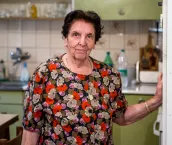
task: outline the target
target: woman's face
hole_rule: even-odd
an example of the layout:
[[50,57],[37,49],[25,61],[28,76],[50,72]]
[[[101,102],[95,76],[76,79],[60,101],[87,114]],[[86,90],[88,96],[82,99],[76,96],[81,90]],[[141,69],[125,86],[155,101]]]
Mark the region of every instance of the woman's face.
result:
[[68,51],[72,57],[78,60],[83,60],[87,58],[91,52],[91,51],[95,46],[95,31],[94,26],[90,23],[83,20],[76,20],[78,21],[74,21],[70,28],[69,33],[67,37],[66,39],[65,37],[65,46],[67,47]]

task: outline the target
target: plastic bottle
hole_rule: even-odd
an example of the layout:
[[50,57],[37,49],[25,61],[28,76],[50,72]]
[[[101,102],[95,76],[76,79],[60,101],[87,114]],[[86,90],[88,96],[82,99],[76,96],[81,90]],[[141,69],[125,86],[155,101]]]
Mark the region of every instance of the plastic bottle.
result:
[[104,62],[106,64],[112,67],[113,67],[113,62],[110,55],[110,52],[107,52],[106,55]]
[[122,83],[122,87],[127,87],[128,85],[128,76],[127,67],[128,63],[127,65],[127,59],[125,54],[125,50],[123,49],[122,49],[118,58],[118,71],[120,72],[121,76]]
[[27,67],[27,63],[25,62],[24,61],[23,66],[21,71],[20,80],[21,81],[29,81],[29,73]]

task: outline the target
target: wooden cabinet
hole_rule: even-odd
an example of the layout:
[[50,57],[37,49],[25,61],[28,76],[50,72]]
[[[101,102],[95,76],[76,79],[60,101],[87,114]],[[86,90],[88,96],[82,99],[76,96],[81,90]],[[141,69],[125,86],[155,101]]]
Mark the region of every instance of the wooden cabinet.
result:
[[96,12],[100,15],[103,20],[158,20],[160,17],[161,12],[162,14],[162,8],[158,6],[158,2],[163,0],[160,0],[117,0],[94,0],[90,1],[86,0],[75,0],[74,3],[74,9],[91,10],[95,11]]
[[[114,124],[113,127],[113,134],[114,144],[117,145],[157,145],[159,144],[159,140],[158,136],[154,135],[153,132],[153,125],[156,120],[157,115],[157,111],[155,111],[153,112],[143,119],[133,124],[126,126],[121,126]],[[145,95],[126,95],[126,99],[128,100],[128,105],[136,104],[137,103],[150,99],[151,96]]]
[[0,113],[17,114],[19,115],[19,121],[14,124],[10,126],[10,138],[14,138],[16,135],[16,126],[22,126],[23,109],[23,102],[24,96],[24,92],[20,91],[0,91]]

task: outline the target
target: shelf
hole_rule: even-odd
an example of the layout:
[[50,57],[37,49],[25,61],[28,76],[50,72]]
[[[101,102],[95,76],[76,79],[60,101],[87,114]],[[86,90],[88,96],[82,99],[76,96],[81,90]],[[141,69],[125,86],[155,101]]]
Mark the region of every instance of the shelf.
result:
[[43,18],[45,17],[41,18],[42,17],[38,18],[34,18],[22,17],[11,17],[7,18],[0,18],[0,20],[64,20],[64,18]]

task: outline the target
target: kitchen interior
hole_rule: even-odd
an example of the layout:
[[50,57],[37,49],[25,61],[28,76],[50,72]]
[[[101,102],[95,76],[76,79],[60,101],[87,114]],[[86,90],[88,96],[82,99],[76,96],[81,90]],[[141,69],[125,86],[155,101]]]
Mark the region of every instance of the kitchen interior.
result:
[[[110,0],[106,2],[103,0],[92,0],[92,2],[76,0],[2,0],[0,3],[0,83],[0,113],[5,114],[15,114],[19,115],[17,119],[6,128],[1,129],[6,132],[5,134],[0,131],[0,137],[6,135],[9,139],[16,138],[16,126],[22,126],[21,122],[23,113],[23,103],[24,91],[27,87],[28,79],[40,63],[44,62],[49,58],[53,58],[62,55],[65,51],[64,42],[62,38],[61,29],[65,15],[72,10],[77,9],[90,10],[95,10],[102,18],[102,23],[104,27],[104,33],[102,37],[97,43],[95,49],[91,52],[91,56],[96,59],[105,62],[108,51],[114,68],[118,68],[119,57],[122,49],[125,49],[125,56],[127,60],[128,82],[127,86],[124,86],[122,90],[125,95],[129,105],[144,102],[154,95],[156,88],[157,78],[159,73],[162,72],[162,66],[163,58],[162,54],[163,49],[162,12],[162,1],[158,0],[145,0],[145,4],[141,7],[145,9],[140,8],[143,2],[136,0]],[[132,125],[123,127],[115,125],[113,126],[114,142],[117,145],[161,145],[161,108],[159,108],[144,119]],[[147,61],[152,56],[153,63],[152,67]]]

